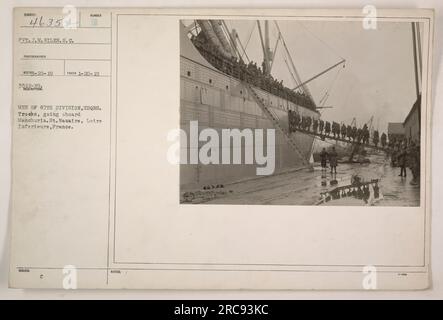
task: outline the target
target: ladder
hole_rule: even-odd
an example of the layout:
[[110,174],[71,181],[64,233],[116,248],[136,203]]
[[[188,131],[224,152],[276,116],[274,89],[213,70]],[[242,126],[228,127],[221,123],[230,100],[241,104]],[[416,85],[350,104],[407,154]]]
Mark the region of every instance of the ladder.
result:
[[297,144],[291,136],[288,130],[285,130],[281,125],[278,117],[276,113],[270,108],[268,108],[255,91],[250,84],[245,83],[245,85],[255,102],[256,102],[267,117],[273,124],[285,137],[288,143],[292,148],[300,157],[304,165],[309,166],[309,159],[306,159],[305,157],[298,147]]

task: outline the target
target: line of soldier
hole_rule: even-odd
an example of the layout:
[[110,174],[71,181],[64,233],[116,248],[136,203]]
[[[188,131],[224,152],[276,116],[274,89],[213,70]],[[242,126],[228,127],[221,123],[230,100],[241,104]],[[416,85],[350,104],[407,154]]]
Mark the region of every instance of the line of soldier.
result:
[[270,93],[292,102],[298,105],[315,110],[315,105],[311,99],[304,93],[296,92],[284,86],[283,81],[279,81],[266,71],[266,66],[264,62],[261,67],[252,61],[247,64],[235,57],[227,58],[220,53],[216,46],[209,41],[205,40],[203,35],[198,34],[200,36],[190,38],[191,40],[202,55],[215,67],[219,70],[236,78],[245,81]]
[[[340,138],[359,143],[366,144],[370,144],[370,135],[368,126],[365,124],[361,129],[355,126],[340,124],[336,122],[332,122],[315,119],[309,116],[300,116],[299,112],[288,110],[289,132],[301,131],[305,131],[326,136],[327,137],[336,139]],[[391,157],[391,162],[393,166],[401,167],[400,176],[406,177],[406,167],[410,168],[413,178],[410,184],[419,184],[420,172],[420,146],[415,141],[402,138],[401,139],[391,136],[388,137],[384,132],[380,135],[378,131],[374,129],[372,137],[372,142],[377,148],[380,142],[382,148],[386,149]]]
[[[294,132],[298,130],[307,131],[317,134],[336,139],[340,138],[343,139],[347,139],[350,141],[365,144],[370,144],[370,134],[368,126],[365,124],[362,128],[358,128],[355,126],[340,124],[336,122],[332,122],[314,119],[309,116],[302,116],[296,111],[289,110],[288,113],[289,131]],[[388,147],[388,142],[387,135],[383,132],[380,137],[379,131],[374,130],[372,137],[372,143],[377,147],[380,143],[383,148]]]

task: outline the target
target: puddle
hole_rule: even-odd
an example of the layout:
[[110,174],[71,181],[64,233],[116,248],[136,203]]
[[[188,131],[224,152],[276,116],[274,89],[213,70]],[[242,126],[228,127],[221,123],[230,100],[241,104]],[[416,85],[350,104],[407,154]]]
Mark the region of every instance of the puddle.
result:
[[342,186],[338,186],[332,190],[326,191],[320,193],[320,199],[317,204],[344,205],[361,205],[362,203],[365,205],[375,205],[379,201],[383,199],[383,195],[378,184],[378,181],[373,181],[369,182],[363,182],[357,185],[354,184],[350,184]]

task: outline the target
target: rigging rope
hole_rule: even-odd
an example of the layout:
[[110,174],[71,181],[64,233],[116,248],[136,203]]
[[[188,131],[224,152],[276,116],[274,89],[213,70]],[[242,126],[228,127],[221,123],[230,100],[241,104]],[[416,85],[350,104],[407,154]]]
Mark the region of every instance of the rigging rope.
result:
[[284,56],[283,58],[288,68],[288,70],[292,78],[296,85],[297,87],[298,85],[297,80],[296,78],[290,69],[289,63],[288,62],[286,58]]
[[275,60],[277,50],[280,39],[281,39],[280,34],[279,34],[276,41],[274,49],[275,50],[271,53],[273,54],[270,69],[271,67],[271,71]]
[[343,60],[345,59],[333,48],[327,43],[323,40],[317,36],[305,26],[300,22],[297,21],[306,31],[319,41],[325,45],[325,46],[329,48],[329,50],[339,57],[342,61]]
[[248,37],[248,39],[244,47],[245,53],[246,51],[246,50],[252,36],[254,29],[255,31],[256,24],[254,21],[252,28]]
[[324,95],[320,101],[319,104],[323,107],[330,95],[329,93],[332,89],[342,69],[340,67],[336,73],[335,77],[333,79],[329,87],[326,91]]

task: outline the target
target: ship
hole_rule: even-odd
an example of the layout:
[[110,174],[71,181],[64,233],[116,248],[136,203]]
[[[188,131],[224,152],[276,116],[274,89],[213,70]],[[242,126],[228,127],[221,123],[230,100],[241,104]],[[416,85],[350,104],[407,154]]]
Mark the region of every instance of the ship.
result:
[[[240,51],[242,47],[235,29],[229,30],[223,20],[195,20],[187,24],[180,22],[180,128],[189,135],[191,121],[198,121],[199,129],[211,128],[219,132],[223,129],[236,128],[241,130],[246,128],[255,129],[275,129],[275,174],[303,168],[311,167],[314,136],[300,132],[289,132],[288,115],[292,111],[312,119],[320,119],[320,113],[305,82],[301,80],[291,59],[288,65],[297,85],[296,89],[284,87],[271,75],[272,53],[269,42],[269,21],[257,21],[264,58],[260,69],[260,78],[271,79],[271,83],[257,83],[257,77],[251,76],[248,70],[251,65],[257,70],[257,65],[253,61],[243,62]],[[180,187],[182,191],[202,188],[206,186],[218,186],[256,178],[256,165],[246,164],[197,164],[180,165]],[[191,146],[187,143],[185,152],[189,154]],[[283,42],[283,36],[280,32],[279,39]],[[281,46],[288,50],[285,42]],[[337,64],[321,73],[325,72],[340,64]],[[279,31],[278,24],[274,22]]]

